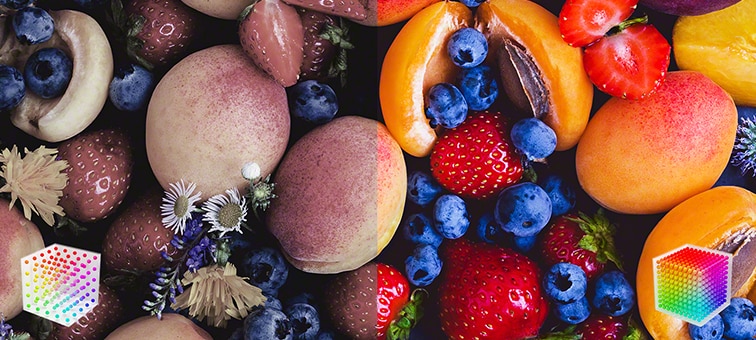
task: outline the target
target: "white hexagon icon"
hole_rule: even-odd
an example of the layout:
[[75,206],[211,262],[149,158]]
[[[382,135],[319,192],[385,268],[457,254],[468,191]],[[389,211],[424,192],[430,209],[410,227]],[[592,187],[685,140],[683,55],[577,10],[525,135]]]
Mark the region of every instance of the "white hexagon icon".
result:
[[90,311],[97,305],[99,294],[101,255],[97,253],[58,244],[54,244],[21,259],[22,277],[23,309],[28,312],[68,327]]

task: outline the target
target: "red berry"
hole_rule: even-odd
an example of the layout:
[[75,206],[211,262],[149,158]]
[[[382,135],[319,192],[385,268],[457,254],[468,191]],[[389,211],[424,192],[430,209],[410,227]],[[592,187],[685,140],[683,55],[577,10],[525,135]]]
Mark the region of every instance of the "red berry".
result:
[[561,9],[559,16],[559,26],[562,37],[570,46],[581,47],[586,46],[598,40],[613,28],[628,18],[629,18],[637,6],[638,0],[568,0]]
[[523,169],[520,157],[517,153],[509,137],[510,125],[500,113],[478,112],[470,114],[462,124],[443,133],[434,147],[430,156],[431,170],[434,177],[443,187],[453,193],[466,198],[485,199],[494,196],[507,187],[519,181],[522,177]]
[[614,317],[600,313],[592,313],[583,323],[579,324],[575,332],[576,334],[581,335],[583,340],[621,340],[628,332],[628,326],[626,317]]

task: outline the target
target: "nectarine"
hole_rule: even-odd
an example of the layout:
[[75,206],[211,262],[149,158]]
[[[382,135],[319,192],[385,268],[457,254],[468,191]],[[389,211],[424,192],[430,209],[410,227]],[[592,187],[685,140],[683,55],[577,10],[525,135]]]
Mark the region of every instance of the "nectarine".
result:
[[632,214],[648,214],[664,212],[686,199],[711,187],[727,165],[734,143],[737,124],[737,111],[732,99],[723,89],[701,73],[690,71],[675,71],[668,74],[665,81],[655,93],[643,99],[631,100],[612,98],[601,107],[590,121],[577,147],[576,166],[578,179],[585,192],[601,205],[613,211]]

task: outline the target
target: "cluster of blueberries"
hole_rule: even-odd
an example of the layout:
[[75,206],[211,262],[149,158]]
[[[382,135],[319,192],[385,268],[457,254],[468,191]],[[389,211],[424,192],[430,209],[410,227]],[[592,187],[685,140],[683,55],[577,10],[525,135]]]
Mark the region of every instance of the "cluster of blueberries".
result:
[[723,310],[702,326],[696,326],[690,323],[688,328],[690,337],[695,340],[717,340],[721,339],[742,340],[753,339],[756,334],[756,307],[753,302],[746,298],[740,297],[731,298],[730,304]]
[[[6,111],[14,108],[21,103],[25,96],[27,88],[32,92],[40,97],[48,99],[58,97],[64,93],[72,76],[73,63],[71,59],[63,50],[56,48],[41,48],[36,51],[27,59],[22,72],[12,65],[0,64],[0,93],[0,111]],[[46,10],[32,6],[32,0],[0,0],[0,5],[10,9],[11,26],[19,42],[26,45],[34,45],[44,43],[52,38],[55,26],[53,18]]]
[[590,316],[592,310],[615,317],[626,315],[635,304],[635,295],[632,287],[623,273],[617,270],[608,271],[601,274],[595,279],[593,295],[587,294],[588,288],[588,279],[582,268],[572,263],[559,263],[552,266],[545,275],[542,283],[545,293],[551,301],[557,318],[565,323],[574,325],[583,322]]
[[[405,239],[414,244],[414,250],[404,263],[408,280],[415,286],[422,287],[430,285],[440,273],[443,265],[438,252],[438,248],[444,239],[455,239],[464,236],[472,224],[466,201],[458,195],[446,193],[441,185],[427,172],[416,170],[408,176],[408,200],[421,207],[430,209],[409,215],[402,223],[401,231]],[[549,174],[542,177],[537,183],[525,182],[504,189],[497,199],[496,207],[493,212],[484,212],[479,218],[475,227],[478,236],[482,241],[504,245],[510,245],[522,252],[528,252],[534,246],[537,233],[544,228],[551,216],[556,216],[566,213],[574,207],[576,198],[574,189],[566,183],[560,175]]]

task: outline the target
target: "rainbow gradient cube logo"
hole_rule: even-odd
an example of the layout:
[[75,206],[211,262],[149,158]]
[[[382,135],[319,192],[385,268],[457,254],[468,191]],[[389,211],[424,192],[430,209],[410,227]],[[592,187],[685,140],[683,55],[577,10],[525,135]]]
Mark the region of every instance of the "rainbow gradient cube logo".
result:
[[701,326],[707,322],[730,304],[732,277],[732,254],[691,245],[685,245],[681,247],[654,258],[654,269],[655,305],[657,310],[681,319],[697,326]]
[[53,245],[31,254],[21,259],[22,277],[23,309],[28,312],[57,323],[67,327],[71,325],[94,308],[98,304],[100,275],[100,254],[57,244]]

